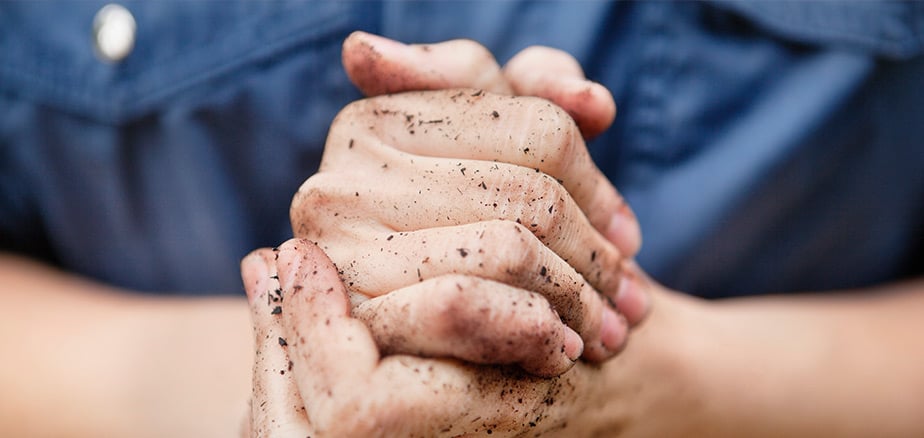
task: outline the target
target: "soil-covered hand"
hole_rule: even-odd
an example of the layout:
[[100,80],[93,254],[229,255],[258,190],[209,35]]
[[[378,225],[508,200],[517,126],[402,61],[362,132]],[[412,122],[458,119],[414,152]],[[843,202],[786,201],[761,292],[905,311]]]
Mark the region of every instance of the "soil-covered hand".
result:
[[[275,250],[264,249],[254,252],[242,262],[243,277],[252,309],[257,347],[251,417],[246,437],[356,437],[514,436],[561,432],[566,436],[581,427],[576,415],[589,407],[577,394],[587,394],[600,371],[593,367],[580,365],[555,378],[538,378],[511,367],[471,365],[448,359],[431,359],[402,355],[383,356],[377,348],[373,331],[362,321],[351,317],[349,298],[334,266],[319,248],[309,241],[294,239]],[[490,323],[514,328],[524,321],[522,312]],[[417,325],[416,321],[388,317],[393,325]],[[523,299],[507,289],[494,292],[507,299]]]
[[[439,282],[446,275],[463,275],[478,283],[490,281],[542,294],[569,327],[580,334],[585,343],[584,358],[599,362],[621,350],[629,324],[639,321],[645,313],[645,298],[623,266],[630,259],[594,227],[592,223],[625,222],[630,213],[612,185],[593,164],[576,125],[567,113],[543,98],[498,95],[470,88],[384,95],[355,102],[340,113],[332,125],[320,170],[302,186],[292,201],[292,220],[295,236],[317,241],[338,267],[351,293],[372,298],[421,292],[420,282]],[[385,351],[408,352],[396,336],[377,340]],[[357,315],[374,314],[363,309],[375,305],[376,299],[366,302],[357,301]],[[465,355],[456,357],[480,363],[496,363]]]
[[518,53],[502,69],[488,49],[473,40],[455,40],[434,44],[405,44],[382,37],[362,32],[355,32],[343,43],[343,64],[352,81],[368,96],[390,94],[407,91],[417,91],[456,88],[475,88],[500,94],[542,97],[551,101],[562,108],[574,118],[585,138],[593,138],[607,129],[613,121],[616,113],[616,105],[610,92],[600,84],[586,79],[579,63],[569,53],[545,46],[531,46]]

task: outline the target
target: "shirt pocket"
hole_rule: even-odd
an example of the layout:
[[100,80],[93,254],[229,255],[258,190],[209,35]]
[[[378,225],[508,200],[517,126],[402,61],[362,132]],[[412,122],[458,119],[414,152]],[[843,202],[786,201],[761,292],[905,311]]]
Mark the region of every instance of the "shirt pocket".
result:
[[28,2],[0,4],[0,92],[28,101],[107,124],[117,124],[153,111],[177,98],[200,92],[204,85],[243,69],[292,58],[283,56],[299,49],[307,57],[325,47],[338,45],[351,29],[361,26],[362,15],[353,2],[123,2],[137,22],[133,51],[118,63],[101,62],[94,54],[92,32],[94,14],[103,6],[104,2],[42,3]]

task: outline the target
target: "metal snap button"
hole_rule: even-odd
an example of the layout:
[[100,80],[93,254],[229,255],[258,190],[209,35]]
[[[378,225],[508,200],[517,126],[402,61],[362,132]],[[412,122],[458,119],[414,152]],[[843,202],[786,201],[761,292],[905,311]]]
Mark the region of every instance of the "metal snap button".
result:
[[93,22],[93,32],[95,52],[100,59],[107,62],[116,62],[120,61],[130,54],[134,46],[135,41],[136,23],[131,13],[123,6],[116,4],[107,4],[96,13]]

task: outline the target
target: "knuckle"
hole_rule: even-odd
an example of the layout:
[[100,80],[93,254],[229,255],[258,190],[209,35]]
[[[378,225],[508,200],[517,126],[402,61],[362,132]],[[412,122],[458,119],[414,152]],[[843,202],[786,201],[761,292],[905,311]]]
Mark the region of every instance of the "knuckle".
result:
[[486,63],[494,63],[494,57],[490,50],[481,44],[471,39],[461,39],[453,41],[453,48],[456,52],[461,54],[463,58],[467,58],[473,62],[478,63],[478,66],[482,66]]
[[349,130],[356,121],[363,114],[368,111],[368,108],[372,99],[361,99],[350,103],[340,110],[331,123],[330,136],[331,138],[345,130]]
[[290,217],[295,237],[310,237],[315,235],[316,224],[324,213],[339,205],[335,201],[337,197],[326,180],[330,177],[325,173],[318,173],[306,180],[294,195],[290,208]]
[[477,278],[459,274],[449,274],[434,279],[430,291],[435,295],[435,299],[429,301],[428,314],[432,317],[429,329],[443,337],[454,338],[471,334],[478,327],[484,323],[481,311],[486,305],[481,297],[483,293],[481,280]]
[[517,53],[512,61],[519,63],[525,68],[533,68],[540,67],[546,71],[555,71],[582,72],[580,65],[574,57],[565,51],[548,46],[534,45],[526,48]]
[[378,105],[375,98],[367,98],[350,103],[340,110],[331,123],[328,135],[325,144],[325,152],[319,170],[324,171],[331,167],[342,167],[349,164],[344,162],[347,150],[352,149],[357,142],[362,143],[360,139],[369,133],[376,134],[376,124],[363,123],[374,112]]
[[522,57],[531,56],[545,56],[550,51],[554,50],[547,46],[537,45],[532,45],[518,52],[518,56],[524,56]]
[[582,154],[579,128],[571,116],[564,110],[550,101],[539,97],[520,97],[522,113],[529,127],[520,147],[526,161],[525,165],[560,178],[576,159],[580,159]]
[[547,174],[536,174],[523,188],[521,204],[521,215],[523,223],[540,241],[547,242],[553,239],[562,238],[563,231],[566,221],[570,196],[557,180]]
[[541,343],[543,344],[548,343],[557,338],[560,330],[560,321],[556,313],[544,298],[538,297],[537,303],[533,305],[532,309],[537,309],[526,320],[526,329],[523,334],[525,338],[530,340],[531,344]]
[[328,192],[323,184],[324,174],[318,173],[307,179],[299,188],[293,197],[292,203],[289,209],[294,212],[302,210],[311,209],[327,204]]
[[495,275],[499,281],[506,282],[516,281],[524,276],[528,272],[534,270],[539,258],[537,247],[538,243],[534,239],[529,229],[520,223],[506,220],[495,220],[487,223],[485,230],[485,241],[491,242],[494,247],[489,253],[485,264],[496,270]]
[[495,84],[500,77],[500,67],[493,55],[486,47],[472,40],[462,39],[464,40],[457,40],[452,47],[456,53],[456,59],[462,61],[457,67],[466,73],[461,76],[467,79],[453,85],[480,88],[495,89]]
[[548,113],[548,127],[539,139],[540,150],[545,156],[539,160],[544,160],[539,167],[544,169],[546,173],[559,178],[563,177],[575,159],[580,156],[577,139],[580,135],[580,130],[572,117],[559,107],[551,103],[547,103]]
[[[469,300],[473,291],[479,287],[478,281],[473,277],[461,274],[449,274],[435,278],[433,286],[434,290],[440,297],[440,301],[446,308],[452,303],[464,302]],[[440,308],[438,312],[445,312],[452,311],[452,309]]]
[[520,59],[544,63],[549,66],[548,62],[556,62],[569,61],[573,64],[573,57],[565,52],[561,50],[546,46],[538,45],[532,45],[519,52],[516,56]]

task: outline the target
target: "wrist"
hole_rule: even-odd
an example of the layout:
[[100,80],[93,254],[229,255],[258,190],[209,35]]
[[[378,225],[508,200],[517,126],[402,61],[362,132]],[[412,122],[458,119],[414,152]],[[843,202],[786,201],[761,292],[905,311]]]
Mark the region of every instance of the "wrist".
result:
[[131,423],[136,427],[143,425],[149,436],[198,436],[202,437],[237,436],[247,409],[250,392],[253,338],[248,307],[243,299],[217,298],[195,299],[159,299],[139,301],[128,311],[135,322],[127,329],[134,334],[133,341],[126,349],[125,398],[130,407]]
[[579,363],[590,372],[584,405],[579,407],[575,420],[587,431],[582,430],[581,436],[613,436],[624,433],[657,436],[684,436],[701,429],[699,423],[708,407],[706,402],[703,373],[709,370],[708,361],[703,358],[704,344],[708,343],[715,328],[710,322],[714,320],[711,307],[697,299],[668,290],[651,282],[648,287],[652,301],[651,311],[646,320],[632,332],[625,350],[609,361],[597,367]]

